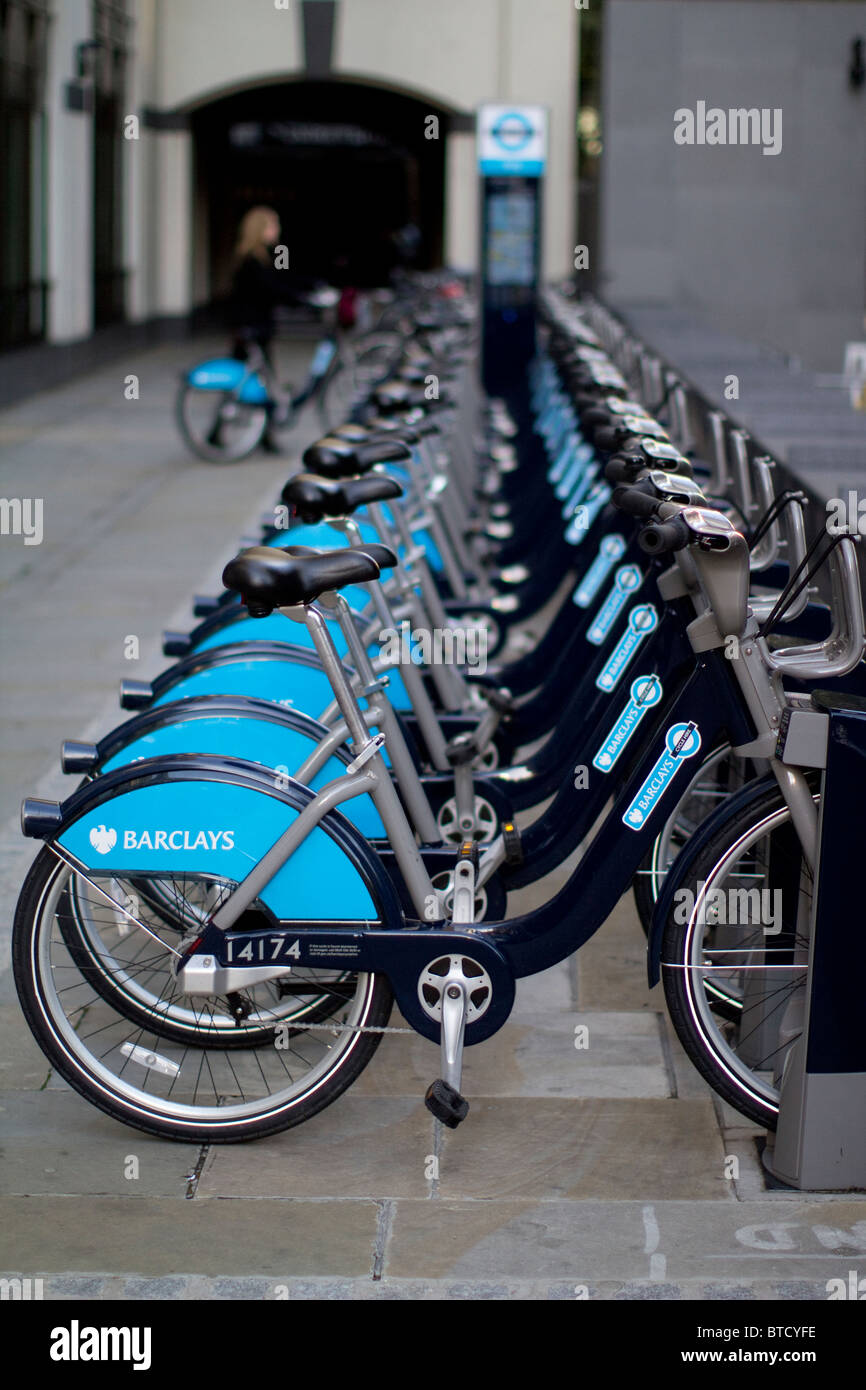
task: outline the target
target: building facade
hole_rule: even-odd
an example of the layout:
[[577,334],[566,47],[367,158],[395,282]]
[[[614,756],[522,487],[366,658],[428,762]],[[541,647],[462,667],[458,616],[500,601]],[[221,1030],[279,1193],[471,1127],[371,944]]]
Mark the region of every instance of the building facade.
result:
[[4,131],[0,346],[77,342],[104,325],[186,315],[223,294],[238,219],[252,203],[272,203],[281,214],[286,244],[302,273],[375,276],[386,263],[401,227],[417,228],[420,264],[472,269],[477,257],[477,184],[473,116],[482,102],[540,102],[550,110],[549,157],[544,226],[544,273],[559,277],[571,268],[574,238],[574,132],[579,11],[566,0],[441,0],[234,0],[2,0],[3,56],[0,72],[0,109]]

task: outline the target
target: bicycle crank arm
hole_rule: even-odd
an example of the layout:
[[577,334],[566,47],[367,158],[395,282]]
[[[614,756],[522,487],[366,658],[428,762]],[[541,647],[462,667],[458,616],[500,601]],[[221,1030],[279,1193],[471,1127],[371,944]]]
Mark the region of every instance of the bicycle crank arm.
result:
[[440,1040],[441,1076],[429,1086],[425,1096],[425,1105],[432,1114],[449,1128],[456,1128],[468,1114],[469,1104],[460,1093],[463,1053],[467,1011],[467,984],[462,971],[453,967],[443,983],[441,1002],[441,1036]]

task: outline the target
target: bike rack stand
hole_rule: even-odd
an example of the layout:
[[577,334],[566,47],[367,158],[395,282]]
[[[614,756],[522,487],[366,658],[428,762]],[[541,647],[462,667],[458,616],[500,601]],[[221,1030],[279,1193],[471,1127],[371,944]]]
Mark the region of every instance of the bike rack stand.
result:
[[829,715],[826,767],[821,807],[821,852],[814,891],[803,1031],[790,1050],[781,1083],[779,1120],[775,1138],[770,1134],[764,1156],[765,1167],[783,1182],[800,1189],[839,1191],[866,1188],[866,1030],[863,1018],[863,948],[866,911],[862,906],[863,824],[862,770],[866,767],[866,700],[826,692],[813,701]]

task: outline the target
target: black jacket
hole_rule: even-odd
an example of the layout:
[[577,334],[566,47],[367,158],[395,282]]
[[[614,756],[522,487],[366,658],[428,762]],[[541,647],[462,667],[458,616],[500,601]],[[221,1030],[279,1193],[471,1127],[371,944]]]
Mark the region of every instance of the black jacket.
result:
[[234,273],[230,305],[230,323],[237,330],[243,329],[256,337],[267,339],[273,334],[275,305],[297,303],[301,295],[313,287],[315,282],[293,273],[288,269],[277,269],[270,261],[264,262],[249,253],[237,267]]

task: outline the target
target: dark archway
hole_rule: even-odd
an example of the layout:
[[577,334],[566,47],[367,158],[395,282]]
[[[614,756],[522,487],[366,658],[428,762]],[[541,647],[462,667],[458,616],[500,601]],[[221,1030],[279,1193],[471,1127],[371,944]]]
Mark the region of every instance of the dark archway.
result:
[[[400,255],[394,234],[411,223],[419,232],[413,264],[423,269],[442,263],[444,194],[444,144],[451,115],[423,100],[370,84],[340,80],[297,80],[263,86],[255,86],[200,106],[190,116],[196,159],[197,235],[207,239],[210,266],[207,290],[212,303],[226,292],[237,225],[247,208],[260,203],[273,206],[280,216],[293,271],[337,283],[371,286],[384,283]],[[439,119],[439,138],[426,138],[431,114]]]

